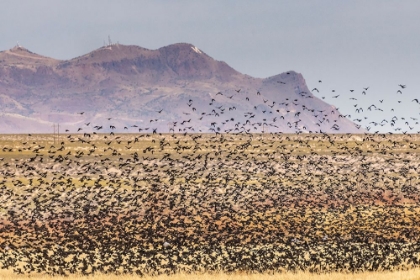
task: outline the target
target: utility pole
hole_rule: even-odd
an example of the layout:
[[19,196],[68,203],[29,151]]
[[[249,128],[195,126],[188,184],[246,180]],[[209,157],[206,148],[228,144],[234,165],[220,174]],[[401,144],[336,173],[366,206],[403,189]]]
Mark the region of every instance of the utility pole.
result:
[[263,123],[262,137],[262,140],[264,140],[265,127],[265,123]]
[[56,134],[56,124],[53,124],[53,136],[54,146],[56,143],[56,138],[55,140]]
[[53,127],[53,137],[54,145],[59,142],[59,133],[60,133],[59,131],[60,127],[59,122],[58,124],[54,124],[52,125]]

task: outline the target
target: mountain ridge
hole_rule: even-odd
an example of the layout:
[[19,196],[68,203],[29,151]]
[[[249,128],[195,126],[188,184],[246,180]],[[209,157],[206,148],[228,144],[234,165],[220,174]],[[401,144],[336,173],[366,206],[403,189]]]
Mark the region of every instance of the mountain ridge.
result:
[[[342,116],[335,107],[328,104],[313,95],[308,89],[302,74],[290,71],[262,79],[240,73],[225,62],[216,60],[192,44],[178,43],[151,50],[137,46],[115,44],[102,47],[80,56],[67,60],[59,60],[36,54],[21,46],[17,46],[9,50],[0,52],[0,133],[51,132],[52,123],[59,123],[69,132],[93,131],[92,127],[85,126],[89,122],[96,122],[106,131],[137,132],[153,130],[157,132],[260,132],[268,127],[270,132],[336,132],[347,133],[364,132],[357,129],[356,125]],[[29,128],[21,123],[22,119],[31,120],[32,124]],[[112,124],[107,123],[108,118],[112,118]]]

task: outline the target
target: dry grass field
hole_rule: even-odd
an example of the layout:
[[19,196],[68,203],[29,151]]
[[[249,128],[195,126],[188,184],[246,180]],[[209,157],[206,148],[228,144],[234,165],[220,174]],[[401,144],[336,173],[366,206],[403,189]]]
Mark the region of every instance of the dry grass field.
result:
[[192,279],[203,280],[261,280],[259,279],[275,280],[279,279],[286,280],[334,280],[338,279],[345,280],[416,280],[420,279],[420,269],[407,270],[409,271],[379,272],[365,272],[353,274],[349,273],[330,273],[316,274],[304,272],[273,274],[252,274],[238,273],[232,274],[216,273],[210,274],[206,273],[200,274],[191,274],[181,273],[173,275],[146,276],[128,275],[111,275],[99,274],[87,276],[78,274],[69,276],[27,275],[18,275],[12,272],[4,272],[1,274],[2,278],[0,279],[16,280],[24,280],[28,279],[39,280],[67,280],[71,279],[90,280],[117,280],[121,279],[134,280],[142,279],[143,280],[188,280]]
[[416,279],[420,257],[420,188],[418,171],[420,135],[349,135],[299,134],[232,135],[188,134],[184,135],[108,134],[79,135],[71,134],[54,140],[52,135],[0,135],[0,267],[6,279],[22,279],[40,274],[40,279],[70,275],[94,276],[104,279],[129,275],[148,277],[194,278],[243,279],[279,277],[284,279],[331,279],[337,275],[343,279]]

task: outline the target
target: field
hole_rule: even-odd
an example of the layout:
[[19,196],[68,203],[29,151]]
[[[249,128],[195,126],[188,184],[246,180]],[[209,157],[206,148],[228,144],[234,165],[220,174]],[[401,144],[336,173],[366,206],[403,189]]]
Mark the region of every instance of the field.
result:
[[286,280],[334,280],[338,279],[345,280],[420,280],[420,270],[419,268],[406,271],[396,271],[392,272],[388,271],[377,272],[347,273],[328,273],[316,274],[304,272],[299,272],[293,273],[291,272],[279,274],[255,274],[237,273],[233,274],[215,273],[211,274],[207,273],[199,274],[192,274],[180,273],[173,275],[146,276],[130,275],[114,275],[98,274],[86,276],[77,274],[69,276],[32,275],[18,275],[12,272],[5,272],[1,273],[2,279],[17,280],[24,280],[28,279],[39,280],[58,280],[62,279],[99,280],[118,280],[122,278],[129,280],[137,280],[141,279],[146,280],[188,280],[192,279],[203,280],[261,280],[259,279],[275,280],[279,279]]
[[218,134],[164,134],[106,134],[80,135],[70,134],[59,138],[48,135],[0,135],[0,264],[4,274],[55,275],[122,275],[129,274],[146,276],[171,275],[175,279],[186,273],[227,273],[231,277],[256,273],[291,275],[304,272],[308,279],[332,273],[357,273],[376,272],[377,276],[394,271],[415,272],[420,262],[420,185],[418,172],[420,135],[340,135],[310,134],[291,135],[281,134]]

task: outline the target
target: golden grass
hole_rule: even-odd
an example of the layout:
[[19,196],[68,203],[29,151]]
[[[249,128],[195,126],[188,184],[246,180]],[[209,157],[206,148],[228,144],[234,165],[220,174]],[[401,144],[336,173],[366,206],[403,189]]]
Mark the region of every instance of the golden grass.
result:
[[119,279],[130,280],[138,279],[147,280],[228,280],[258,280],[262,279],[267,280],[273,280],[277,279],[286,280],[363,280],[420,280],[420,268],[403,271],[392,271],[353,273],[335,273],[317,274],[305,272],[274,274],[256,274],[236,273],[232,274],[218,273],[191,274],[181,273],[173,275],[147,276],[143,277],[135,275],[111,275],[99,274],[87,276],[79,275],[72,275],[67,277],[61,276],[35,275],[18,275],[10,271],[0,271],[0,279],[5,280],[21,280],[25,279],[44,280],[59,280],[63,279],[70,280],[78,279],[85,280],[115,280]]

